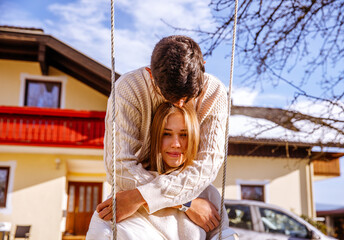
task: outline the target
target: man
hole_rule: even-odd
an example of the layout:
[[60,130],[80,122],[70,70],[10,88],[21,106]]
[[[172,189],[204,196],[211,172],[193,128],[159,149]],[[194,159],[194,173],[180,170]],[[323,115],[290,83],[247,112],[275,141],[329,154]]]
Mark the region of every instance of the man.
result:
[[[116,182],[117,186],[116,203],[116,216],[118,223],[136,213],[143,205],[147,211],[147,218],[154,226],[154,219],[150,214],[154,215],[157,211],[171,207],[180,206],[190,220],[208,232],[208,239],[217,233],[220,219],[218,211],[219,207],[219,194],[213,202],[217,202],[217,207],[205,196],[213,195],[204,191],[215,178],[224,159],[224,151],[227,110],[227,94],[224,85],[214,77],[205,73],[203,56],[200,47],[191,38],[184,36],[170,36],[159,41],[153,51],[151,59],[151,68],[141,68],[123,75],[117,80],[115,96],[116,146]],[[178,174],[162,175],[156,176],[146,170],[148,162],[150,139],[150,126],[156,109],[163,101],[169,101],[178,106],[192,104],[196,110],[200,124],[200,136],[201,140],[198,153],[193,165],[188,167],[182,172]],[[105,153],[104,157],[108,181],[111,182],[113,177],[113,163],[111,140],[112,118],[112,101],[110,96],[106,119],[106,129],[104,141]],[[111,203],[111,198],[97,206],[99,217],[105,220],[111,220],[112,216]],[[228,220],[226,216],[224,223],[228,229]],[[158,229],[164,234],[169,235],[164,230]]]

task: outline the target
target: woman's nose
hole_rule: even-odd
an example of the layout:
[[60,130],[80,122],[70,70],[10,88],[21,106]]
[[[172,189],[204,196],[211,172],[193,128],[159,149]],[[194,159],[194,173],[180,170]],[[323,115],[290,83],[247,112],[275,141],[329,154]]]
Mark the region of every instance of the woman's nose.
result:
[[178,148],[176,147],[181,147],[180,140],[178,136],[176,136],[175,138],[174,136],[172,143],[172,147]]

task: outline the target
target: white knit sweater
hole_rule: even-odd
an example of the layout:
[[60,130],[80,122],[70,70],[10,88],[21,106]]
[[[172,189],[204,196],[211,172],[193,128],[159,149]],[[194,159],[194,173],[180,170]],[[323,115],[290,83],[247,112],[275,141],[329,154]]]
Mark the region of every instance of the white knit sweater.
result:
[[[137,188],[147,203],[150,214],[165,208],[183,204],[194,199],[214,180],[223,161],[224,156],[225,133],[227,113],[227,94],[224,86],[217,78],[205,73],[205,83],[202,93],[196,100],[196,108],[201,130],[199,151],[193,165],[188,167],[181,173],[174,172],[168,175],[157,175],[145,169],[147,162],[143,159],[148,159],[150,148],[150,127],[155,111],[164,99],[154,88],[148,71],[144,67],[123,75],[116,82],[115,102],[116,146],[116,181],[118,190],[128,190]],[[112,96],[109,97],[106,119],[106,128],[104,140],[104,160],[106,165],[107,179],[111,184],[113,164],[111,139],[112,123]]]

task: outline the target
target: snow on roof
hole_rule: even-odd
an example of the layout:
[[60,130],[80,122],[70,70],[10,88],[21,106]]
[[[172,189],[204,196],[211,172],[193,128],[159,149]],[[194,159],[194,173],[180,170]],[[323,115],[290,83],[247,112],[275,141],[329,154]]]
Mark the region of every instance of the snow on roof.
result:
[[[229,133],[231,137],[242,137],[260,139],[272,139],[278,141],[296,142],[307,143],[314,145],[318,145],[342,147],[344,146],[344,135],[337,131],[337,130],[327,126],[322,126],[309,120],[291,120],[295,129],[291,128],[286,128],[276,123],[266,119],[240,115],[231,115],[230,120]],[[336,128],[344,130],[344,123],[336,123]]]

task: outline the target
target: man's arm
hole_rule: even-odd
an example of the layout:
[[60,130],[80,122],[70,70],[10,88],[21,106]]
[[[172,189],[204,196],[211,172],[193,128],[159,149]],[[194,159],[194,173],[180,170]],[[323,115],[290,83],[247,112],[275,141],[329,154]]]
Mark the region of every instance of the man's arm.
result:
[[[156,178],[149,171],[145,170],[139,160],[142,160],[143,156],[148,155],[149,144],[146,140],[150,133],[150,128],[153,109],[152,102],[151,89],[146,85],[148,84],[144,78],[149,77],[149,73],[145,70],[141,69],[131,73],[125,74],[116,82],[115,106],[116,148],[116,190],[121,192],[116,194],[117,208],[117,219],[120,221],[134,213],[140,206],[133,198],[128,198],[134,189],[139,193],[136,188],[149,182]],[[112,140],[113,104],[111,95],[108,101],[107,111],[105,121],[106,125],[104,139],[104,159],[108,182],[111,183],[113,178],[113,171]],[[98,205],[97,210],[103,219],[108,220],[112,219],[112,198]],[[118,212],[119,208],[123,212]],[[124,207],[121,207],[123,202]]]
[[[150,120],[145,112],[144,106],[146,102],[150,102],[142,96],[143,99],[138,98],[139,93],[134,91],[141,86],[135,86],[135,81],[145,81],[141,79],[135,79],[136,75],[134,74],[125,74],[116,82],[115,109],[116,147],[115,151],[116,155],[116,184],[119,190],[125,191],[134,189],[138,186],[149,182],[155,178],[139,163],[138,151],[142,149],[144,143],[142,138],[142,126],[147,125],[146,121],[149,121],[148,127],[150,124]],[[105,120],[106,125],[104,139],[104,159],[107,175],[108,182],[111,183],[113,176],[113,165],[114,163],[112,154],[113,150],[112,141],[113,115],[112,111],[113,109],[112,94],[109,98],[108,103],[107,112]]]
[[207,232],[211,231],[216,228],[219,224],[221,219],[220,215],[218,212],[218,210],[209,200],[201,198],[197,198],[192,201],[190,208],[184,213],[189,217],[189,219],[197,225],[201,227]]

